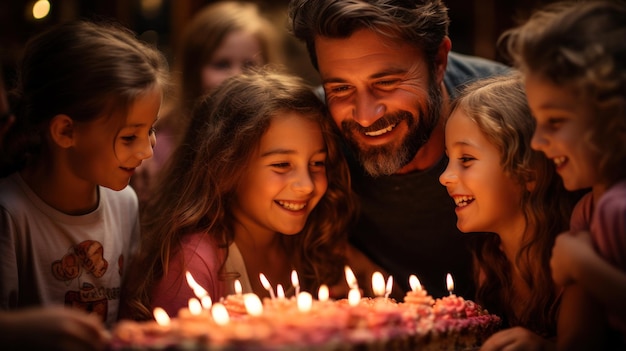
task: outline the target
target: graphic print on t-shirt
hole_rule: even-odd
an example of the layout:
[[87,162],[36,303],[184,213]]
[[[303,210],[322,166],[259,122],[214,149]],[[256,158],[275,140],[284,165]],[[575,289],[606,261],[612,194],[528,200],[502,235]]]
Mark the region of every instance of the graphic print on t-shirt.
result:
[[78,290],[68,290],[65,295],[65,305],[81,309],[91,313],[98,313],[105,321],[108,310],[108,303],[107,292],[111,290],[106,287],[99,287],[95,286],[90,282],[85,281],[81,282],[81,276],[86,275],[90,275],[96,278],[102,277],[106,272],[108,267],[108,263],[104,256],[104,249],[100,242],[92,240],[86,240],[76,245],[72,246],[62,258],[52,263],[52,273],[56,279],[66,282],[69,287],[75,285]]

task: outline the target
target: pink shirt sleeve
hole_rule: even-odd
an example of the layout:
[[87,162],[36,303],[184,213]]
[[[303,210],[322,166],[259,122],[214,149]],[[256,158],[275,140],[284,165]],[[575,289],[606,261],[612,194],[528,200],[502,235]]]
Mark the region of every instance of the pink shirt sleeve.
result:
[[217,301],[225,294],[225,284],[218,277],[218,273],[224,254],[205,233],[196,233],[185,237],[181,242],[182,248],[175,253],[170,259],[167,273],[162,278],[153,288],[151,299],[153,307],[161,307],[171,316],[176,316],[181,308],[187,308],[189,298],[196,296],[186,280],[185,273],[189,271],[197,283],[206,290],[213,301]]
[[609,188],[605,194],[598,201],[592,224],[592,230],[594,242],[600,254],[608,260],[613,265],[626,273],[626,181],[622,181]]

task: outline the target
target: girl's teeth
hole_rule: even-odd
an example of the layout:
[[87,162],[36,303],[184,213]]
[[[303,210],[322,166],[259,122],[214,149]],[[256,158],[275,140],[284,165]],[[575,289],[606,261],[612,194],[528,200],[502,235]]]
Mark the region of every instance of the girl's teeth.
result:
[[471,196],[458,196],[460,197],[455,197],[454,200],[455,202],[458,207],[463,207],[467,205],[473,201],[475,197]]
[[285,208],[289,210],[296,211],[301,210],[307,205],[304,203],[294,203],[282,201],[278,201],[278,204]]
[[559,156],[561,157],[556,157],[552,159],[557,167],[564,163],[566,161],[566,157],[564,156]]

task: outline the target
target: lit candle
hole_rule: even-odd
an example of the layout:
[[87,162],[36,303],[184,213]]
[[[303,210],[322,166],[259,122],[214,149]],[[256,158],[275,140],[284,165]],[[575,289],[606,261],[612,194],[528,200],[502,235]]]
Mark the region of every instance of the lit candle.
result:
[[350,306],[356,306],[359,304],[361,297],[360,291],[358,289],[354,288],[351,288],[348,294],[348,302]]
[[186,277],[188,285],[192,288],[196,297],[201,298],[204,296],[208,295],[208,292],[202,287],[197,283],[189,271],[186,271]]
[[453,293],[454,287],[454,283],[452,277],[450,273],[448,273],[446,277],[447,289],[448,290],[450,295],[454,294]]
[[393,288],[393,277],[390,275],[387,280],[386,286],[385,289],[385,296],[384,296],[386,299],[389,298]]
[[200,301],[196,298],[190,298],[188,302],[188,308],[191,315],[196,316],[200,315],[202,313],[203,307]]
[[242,293],[242,285],[240,281],[239,280],[235,280],[234,284],[234,288],[236,295],[241,295]]
[[296,271],[294,270],[292,270],[291,275],[291,280],[292,284],[295,289],[295,296],[298,296],[299,292],[300,289],[298,276]]
[[318,300],[324,302],[329,300],[329,289],[327,285],[323,284],[322,284],[319,289],[318,292]]
[[203,308],[207,310],[211,308],[212,304],[212,299],[210,298],[211,297],[207,295],[201,298],[201,304]]
[[297,306],[299,311],[302,312],[308,312],[311,310],[312,306],[312,296],[309,292],[303,291],[297,295]]
[[269,282],[263,273],[260,273],[260,279],[262,284],[265,289],[269,292],[271,299],[275,299],[275,296],[272,288]]
[[214,319],[215,323],[222,326],[228,324],[230,319],[228,312],[225,306],[221,303],[217,302],[218,303],[213,304],[211,311],[213,319]]
[[153,315],[158,325],[162,326],[163,327],[169,327],[171,322],[171,320],[169,316],[163,308],[157,307],[153,309]]
[[375,296],[380,297],[382,297],[385,293],[385,284],[383,275],[379,272],[374,272],[372,276],[372,288]]
[[262,315],[263,311],[263,305],[260,299],[256,294],[252,293],[248,293],[243,295],[244,303],[246,310],[248,314],[254,316],[258,316]]
[[350,267],[346,265],[344,268],[346,280],[350,289],[358,289],[358,286],[356,278],[353,272]]
[[280,299],[284,299],[285,297],[285,293],[282,284],[277,284],[277,298]]
[[416,275],[410,275],[409,280],[409,284],[411,288],[411,290],[415,292],[415,291],[422,290],[422,287],[420,282]]

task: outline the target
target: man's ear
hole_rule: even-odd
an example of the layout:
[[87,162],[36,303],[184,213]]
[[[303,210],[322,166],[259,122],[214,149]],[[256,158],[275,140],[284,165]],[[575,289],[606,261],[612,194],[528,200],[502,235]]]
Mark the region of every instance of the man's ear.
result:
[[444,76],[447,66],[448,59],[448,55],[451,49],[451,40],[446,35],[441,42],[439,46],[437,54],[435,60],[435,67],[436,81],[440,84],[443,80]]
[[50,123],[49,129],[52,140],[58,145],[63,148],[67,148],[71,147],[74,143],[74,123],[72,119],[68,116],[64,114],[60,114],[53,117]]

